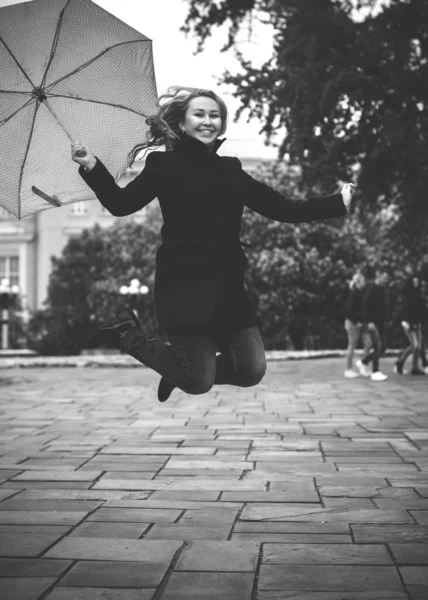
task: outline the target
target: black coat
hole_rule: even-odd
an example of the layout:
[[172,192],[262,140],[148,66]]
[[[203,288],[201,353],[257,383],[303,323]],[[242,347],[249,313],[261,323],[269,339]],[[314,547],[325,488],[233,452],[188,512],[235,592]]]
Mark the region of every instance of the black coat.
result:
[[423,297],[419,288],[414,288],[411,277],[403,287],[403,310],[401,315],[401,319],[408,322],[412,327],[419,325],[425,325],[427,318],[427,308]]
[[379,285],[374,282],[369,282],[364,289],[362,311],[364,324],[375,323],[378,327],[382,327],[387,318],[388,307],[386,290],[383,286]]
[[353,324],[362,323],[363,319],[362,305],[363,295],[363,290],[355,287],[351,289],[350,288],[347,298],[345,310],[345,319],[349,319]]
[[[164,222],[161,232],[163,243],[157,251],[155,285],[155,307],[159,327],[163,330],[176,326],[194,323],[208,323],[239,328],[257,324],[257,319],[245,288],[244,281],[247,260],[240,241],[241,218],[245,206],[269,218],[282,222],[305,222],[342,216],[346,211],[341,194],[304,201],[288,199],[243,171],[240,161],[236,158],[219,156],[215,151],[210,153],[205,145],[196,139],[185,136],[182,141],[174,150],[165,152],[151,152],[141,173],[124,188],[119,187],[100,160],[89,174],[80,168],[80,174],[106,209],[115,216],[125,216],[138,211],[157,197],[159,201]],[[218,140],[215,150],[223,143]]]

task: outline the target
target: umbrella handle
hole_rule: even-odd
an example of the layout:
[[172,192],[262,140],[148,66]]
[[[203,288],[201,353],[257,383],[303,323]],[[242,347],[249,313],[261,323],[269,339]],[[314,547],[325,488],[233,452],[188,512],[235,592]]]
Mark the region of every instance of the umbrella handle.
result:
[[35,186],[33,185],[31,189],[36,194],[52,205],[57,207],[61,207],[61,203],[59,200],[56,196],[50,196]]
[[[49,104],[46,99],[44,103],[55,119],[61,127],[72,142],[73,142],[73,138],[69,133],[62,122]],[[85,150],[81,150],[76,153],[78,157],[82,158],[86,156],[87,154]]]

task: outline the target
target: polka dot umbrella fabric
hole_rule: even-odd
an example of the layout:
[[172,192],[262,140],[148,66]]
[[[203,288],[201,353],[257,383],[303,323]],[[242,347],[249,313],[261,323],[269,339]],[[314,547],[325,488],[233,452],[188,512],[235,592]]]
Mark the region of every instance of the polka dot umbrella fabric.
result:
[[71,161],[71,140],[76,140],[88,147],[99,157],[117,181],[126,169],[128,152],[137,144],[145,140],[148,132],[145,118],[157,112],[157,96],[151,40],[89,0],[33,0],[0,8],[0,165],[0,205],[19,219],[42,210],[94,198],[93,194],[78,174],[78,165]]

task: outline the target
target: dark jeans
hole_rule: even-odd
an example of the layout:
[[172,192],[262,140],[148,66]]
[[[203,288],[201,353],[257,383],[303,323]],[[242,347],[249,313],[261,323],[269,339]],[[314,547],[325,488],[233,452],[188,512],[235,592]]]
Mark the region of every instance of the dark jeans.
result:
[[262,380],[266,370],[266,363],[264,346],[257,326],[238,330],[224,329],[215,329],[209,325],[193,325],[167,330],[168,343],[156,338],[148,338],[140,327],[136,327],[127,332],[121,341],[121,349],[154,370],[176,387],[190,394],[202,394],[207,392],[215,385],[228,384],[244,387],[254,386]]
[[409,356],[412,355],[412,369],[418,369],[419,358],[422,358],[423,367],[427,366],[425,350],[423,342],[423,334],[421,325],[416,325],[410,329],[403,327],[403,330],[408,340],[409,344],[402,352],[397,359],[396,364],[402,367]]
[[364,326],[363,332],[364,354],[362,361],[363,364],[367,365],[372,361],[372,371],[375,372],[379,370],[379,361],[386,348],[384,330],[380,324],[376,324],[374,329],[368,329],[367,325]]
[[428,366],[428,358],[426,352],[426,338],[427,334],[426,327],[424,328],[423,326],[422,331],[421,344],[420,355],[422,363],[422,365],[424,368]]

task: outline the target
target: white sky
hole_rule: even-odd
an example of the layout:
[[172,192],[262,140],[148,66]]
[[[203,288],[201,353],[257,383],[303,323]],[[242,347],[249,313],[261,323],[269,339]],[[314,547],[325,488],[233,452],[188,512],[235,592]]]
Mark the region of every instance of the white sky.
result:
[[[277,156],[274,148],[265,146],[264,137],[259,134],[261,124],[254,120],[248,123],[245,113],[237,123],[233,123],[233,117],[239,105],[239,101],[232,96],[230,88],[219,86],[216,78],[220,77],[226,68],[236,73],[239,66],[231,51],[224,53],[219,52],[227,38],[227,28],[216,29],[213,36],[208,39],[202,54],[194,55],[198,41],[187,37],[179,30],[185,21],[189,5],[186,0],[92,0],[103,8],[153,40],[155,68],[158,92],[162,93],[169,85],[185,85],[213,89],[223,97],[228,107],[230,115],[229,125],[226,136],[229,140],[245,140],[246,156],[273,158]],[[261,65],[272,56],[272,32],[271,27],[253,23],[254,28],[250,42],[246,31],[240,32],[239,47],[245,57],[252,61],[253,65]],[[353,15],[358,20],[367,17],[369,12],[376,14],[384,6],[389,4],[390,0],[378,0],[374,10]],[[18,0],[0,0],[0,7],[16,3]]]
[[[194,54],[197,44],[196,39],[186,38],[180,28],[184,23],[189,6],[186,0],[92,0],[103,8],[153,40],[154,61],[158,92],[162,93],[169,85],[185,85],[213,89],[223,97],[228,107],[230,115],[229,126],[226,135],[227,139],[246,139],[247,153],[256,156],[275,157],[277,152],[272,148],[265,148],[264,139],[259,133],[261,125],[256,121],[247,122],[246,116],[241,117],[238,123],[233,123],[233,117],[240,102],[232,96],[230,88],[220,87],[215,77],[220,77],[226,67],[235,73],[239,66],[231,51],[221,54],[220,49],[227,39],[225,27],[222,31],[216,31],[212,37],[207,40],[204,51],[198,55]],[[261,64],[272,55],[272,37],[268,26],[260,26],[254,30],[250,43],[244,30],[241,35],[240,48],[246,58],[251,59],[254,64]],[[0,0],[0,7],[16,3],[16,0]],[[249,153],[248,145],[252,145]]]

